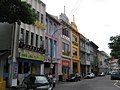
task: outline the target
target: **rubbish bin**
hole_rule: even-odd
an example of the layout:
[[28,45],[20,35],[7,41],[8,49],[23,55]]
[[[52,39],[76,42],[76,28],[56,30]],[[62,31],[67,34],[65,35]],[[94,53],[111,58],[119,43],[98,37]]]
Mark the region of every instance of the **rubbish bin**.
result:
[[0,90],[2,90],[2,82],[0,82]]
[[6,90],[6,81],[4,80],[3,79],[0,75],[0,90]]
[[67,78],[67,74],[64,74],[63,77],[64,82]]

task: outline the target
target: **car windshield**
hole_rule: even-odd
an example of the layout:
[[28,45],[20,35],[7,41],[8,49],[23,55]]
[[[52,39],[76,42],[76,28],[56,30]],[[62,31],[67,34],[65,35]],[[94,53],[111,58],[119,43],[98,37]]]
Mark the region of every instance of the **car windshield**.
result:
[[113,74],[119,74],[119,72],[118,71],[114,71],[114,72],[111,73]]
[[74,77],[75,75],[74,74],[70,74],[70,77]]
[[48,81],[46,77],[42,76],[35,76],[36,80],[35,78],[35,83],[44,83],[42,84],[47,83],[48,83]]

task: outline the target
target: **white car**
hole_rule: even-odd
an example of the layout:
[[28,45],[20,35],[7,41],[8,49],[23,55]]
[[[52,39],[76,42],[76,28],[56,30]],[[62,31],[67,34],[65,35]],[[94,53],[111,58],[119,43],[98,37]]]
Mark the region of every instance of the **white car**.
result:
[[91,77],[94,78],[95,78],[95,74],[94,73],[90,73]]
[[101,72],[99,76],[105,76],[105,73],[103,71],[102,74]]
[[95,74],[93,73],[89,73],[84,77],[87,78],[95,78]]

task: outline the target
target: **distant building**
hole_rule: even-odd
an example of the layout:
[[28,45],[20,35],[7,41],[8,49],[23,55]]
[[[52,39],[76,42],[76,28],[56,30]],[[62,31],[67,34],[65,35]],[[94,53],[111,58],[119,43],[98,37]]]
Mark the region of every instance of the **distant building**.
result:
[[98,63],[99,75],[102,71],[103,72],[107,74],[109,71],[109,65],[108,58],[109,58],[108,54],[103,51],[98,51]]
[[61,58],[60,54],[61,50],[60,49],[60,45],[61,47],[60,42],[61,34],[60,34],[62,30],[61,26],[60,28],[60,23],[57,17],[56,19],[55,16],[51,15],[46,12],[46,23],[45,38],[45,48],[46,50],[45,55],[44,68],[44,72],[45,74],[49,74],[51,71],[54,76],[55,74],[55,76],[58,81],[59,70],[59,66],[60,56]]
[[98,51],[98,47],[94,42],[90,41],[90,56],[91,68],[91,72],[95,73],[97,76],[98,72],[98,60],[97,55]]
[[[71,21],[71,32],[72,30],[71,36],[72,39],[71,42],[72,47],[71,45],[72,57],[71,61],[72,63],[72,73],[79,73],[79,75],[81,71],[80,66],[80,42],[79,44],[80,38],[80,33],[79,33],[76,25],[74,19],[72,23]],[[74,18],[74,17],[73,16],[73,18]]]
[[83,76],[87,75],[87,73],[91,72],[90,64],[91,66],[90,59],[90,41],[85,37],[81,34],[80,35],[80,54],[81,68],[81,75]]
[[60,43],[61,47],[60,45],[61,54],[60,52],[61,56],[61,59],[59,65],[59,76],[63,78],[63,80],[66,80],[67,76],[72,72],[71,61],[71,28],[68,17],[67,17],[65,13],[61,13],[59,17],[59,20],[61,24],[62,29],[63,27],[61,34],[60,33],[61,37]]
[[118,59],[111,58],[109,61],[110,67],[111,70],[120,69],[119,65],[118,64]]

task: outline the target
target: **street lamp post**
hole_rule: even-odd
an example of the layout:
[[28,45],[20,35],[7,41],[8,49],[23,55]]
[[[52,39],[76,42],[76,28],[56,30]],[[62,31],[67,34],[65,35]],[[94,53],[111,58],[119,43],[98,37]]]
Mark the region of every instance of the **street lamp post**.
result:
[[[51,50],[51,56],[50,69],[50,74],[53,75],[52,71],[53,67],[53,59],[52,61],[53,57],[53,41],[51,39],[51,48],[50,46]],[[67,29],[67,27],[64,27],[57,29],[53,32],[52,37],[53,39],[54,34],[58,31],[63,29]]]

